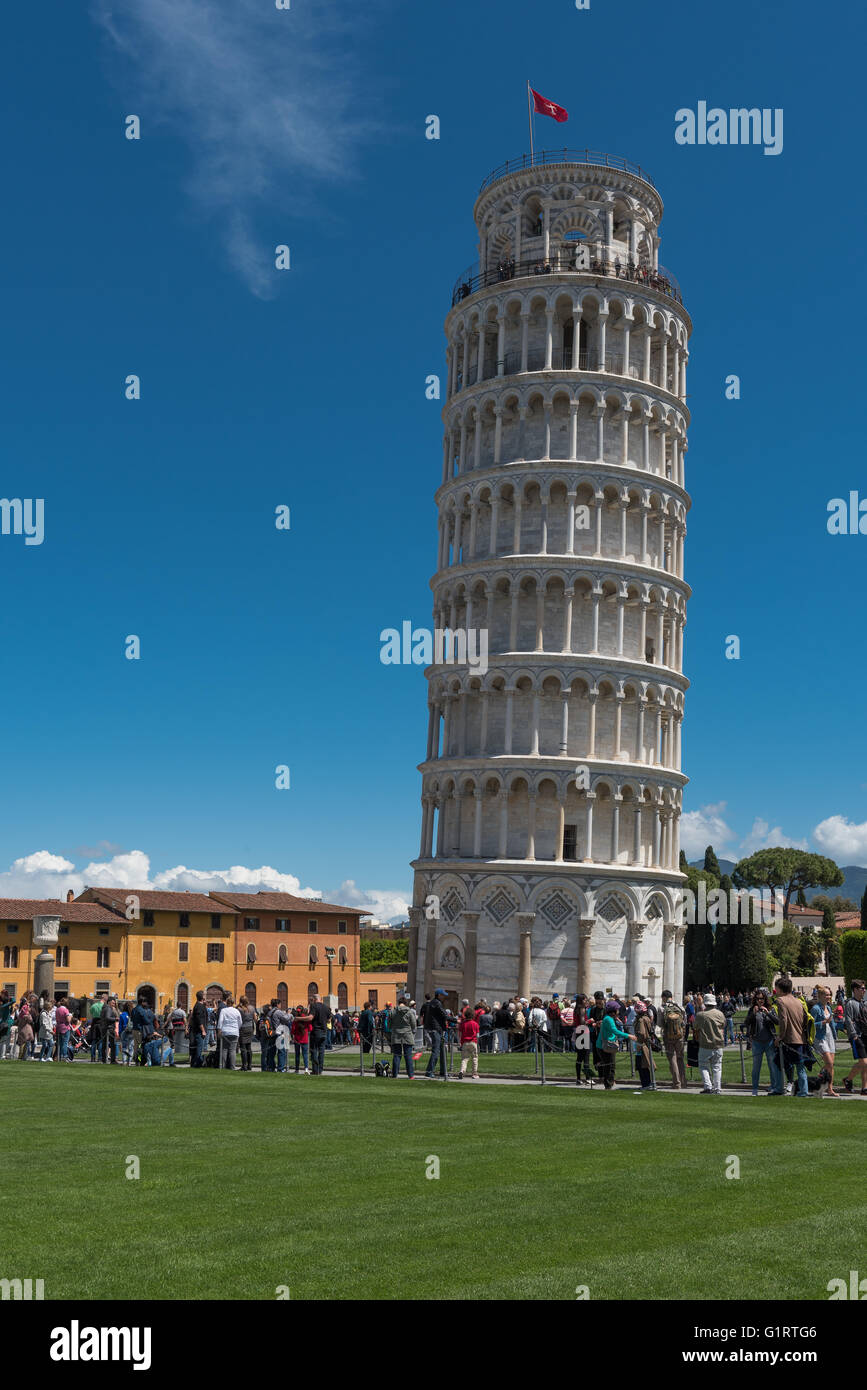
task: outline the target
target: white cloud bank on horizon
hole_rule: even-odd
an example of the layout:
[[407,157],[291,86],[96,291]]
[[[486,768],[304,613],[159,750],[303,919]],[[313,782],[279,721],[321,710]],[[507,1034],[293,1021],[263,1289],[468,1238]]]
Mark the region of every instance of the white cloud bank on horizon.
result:
[[681,847],[689,859],[702,855],[709,844],[713,846],[718,856],[729,857],[726,851],[736,834],[728,825],[724,819],[727,803],[722,801],[702,806],[699,810],[683,813],[680,822],[680,839]]
[[849,821],[847,817],[840,815],[832,815],[818,824],[813,831],[813,837],[823,853],[841,864],[867,865],[867,822],[857,824]]
[[[91,15],[111,40],[112,77],[123,90],[125,113],[140,116],[144,141],[156,124],[166,125],[186,143],[191,153],[191,174],[186,191],[204,213],[216,216],[227,257],[255,296],[269,300],[276,291],[275,246],[287,241],[300,207],[308,221],[311,213],[310,184],[322,179],[345,180],[355,176],[355,158],[362,141],[374,133],[369,100],[355,54],[360,29],[370,22],[370,6],[348,7],[337,0],[320,0],[315,7],[281,11],[261,0],[143,0],[122,9],[111,0],[91,0]],[[118,54],[126,61],[127,72],[117,70]]]
[[321,890],[302,886],[300,878],[266,866],[252,868],[236,865],[220,870],[197,870],[181,865],[152,874],[150,856],[138,850],[117,854],[108,860],[91,862],[78,869],[72,861],[44,850],[16,859],[10,868],[0,873],[0,897],[64,898],[70,888],[76,896],[87,886],[206,892],[210,889],[255,892],[261,889],[286,892],[301,897],[323,897]]

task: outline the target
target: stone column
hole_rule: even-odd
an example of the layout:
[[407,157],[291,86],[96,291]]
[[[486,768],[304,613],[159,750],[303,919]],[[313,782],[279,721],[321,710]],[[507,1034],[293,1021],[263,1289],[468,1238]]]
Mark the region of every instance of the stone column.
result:
[[532,929],[536,913],[519,913],[517,917],[520,934],[519,942],[518,995],[523,998],[530,999],[530,987],[532,960]]
[[684,955],[684,943],[686,935],[686,927],[677,927],[675,937],[676,941],[675,954],[675,983],[673,987],[675,997],[678,1003],[682,1003],[683,997]]
[[586,853],[584,857],[585,862],[593,862],[593,804],[596,794],[593,792],[586,792],[587,813],[586,822]]
[[473,857],[479,859],[481,855],[482,821],[483,811],[483,793],[480,789],[475,789],[473,794],[475,803],[474,820],[473,851]]
[[636,922],[629,925],[630,946],[628,984],[628,993],[633,996],[641,991],[642,979],[642,944],[646,928],[646,922]]
[[664,929],[663,950],[663,990],[671,990],[675,995],[676,975],[675,965],[676,929],[675,925],[666,925]]
[[422,929],[424,915],[422,907],[409,908],[410,931],[408,955],[407,986],[412,997],[419,999],[418,961],[419,957],[419,936]]
[[477,962],[477,925],[480,914],[475,912],[464,911],[462,915],[464,923],[464,971],[462,985],[462,991],[463,997],[469,999],[471,1004],[475,1003],[477,998],[476,990]]
[[593,983],[592,972],[592,940],[595,918],[580,918],[579,927],[578,986],[576,991],[589,997],[592,992]]
[[424,971],[423,992],[429,994],[433,993],[433,975],[437,926],[437,920],[428,920],[426,936]]
[[507,789],[503,789],[498,793],[500,804],[500,813],[498,857],[502,859],[506,858],[508,846],[508,802],[509,794]]
[[571,646],[573,615],[574,587],[565,587],[564,592],[564,626],[562,644],[562,654],[571,654]]
[[520,369],[521,373],[527,373],[528,352],[529,313],[523,313],[520,315],[521,323],[521,356]]
[[534,861],[536,857],[535,846],[537,800],[536,793],[531,791],[528,796],[528,826],[525,858],[529,861]]

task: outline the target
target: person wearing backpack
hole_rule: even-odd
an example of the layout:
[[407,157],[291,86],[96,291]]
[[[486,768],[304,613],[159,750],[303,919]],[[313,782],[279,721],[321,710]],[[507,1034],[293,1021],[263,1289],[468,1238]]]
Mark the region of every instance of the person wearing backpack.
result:
[[261,1053],[261,1072],[274,1072],[276,1067],[276,1029],[272,1020],[272,1011],[278,1001],[274,1000],[269,1006],[263,1009],[259,1019],[259,1037]]
[[117,1065],[117,1036],[120,1013],[116,996],[111,994],[104,1004],[100,1018],[100,1029],[102,1036],[100,1049],[102,1062]]
[[684,1060],[684,1049],[686,1033],[686,1018],[684,1010],[674,999],[670,990],[663,990],[662,995],[662,1039],[671,1074],[673,1089],[686,1089],[686,1074]]

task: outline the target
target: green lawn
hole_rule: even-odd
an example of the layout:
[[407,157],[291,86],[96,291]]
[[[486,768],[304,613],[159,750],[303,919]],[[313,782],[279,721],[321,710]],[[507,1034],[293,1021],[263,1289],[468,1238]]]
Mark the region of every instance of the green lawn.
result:
[[[293,1299],[574,1299],[577,1286],[588,1285],[591,1299],[825,1298],[828,1279],[849,1276],[854,1238],[867,1219],[863,1164],[866,1111],[860,1102],[762,1100],[533,1087],[504,1087],[332,1077],[49,1066],[4,1062],[0,1071],[7,1125],[2,1193],[7,1227],[27,1254],[0,1276],[45,1278],[47,1297],[178,1299],[274,1299],[277,1286],[288,1285]],[[725,1179],[725,1165],[732,1153],[741,1160],[740,1180]],[[429,1155],[439,1157],[440,1179],[424,1177]],[[124,1176],[129,1155],[140,1159],[140,1179]]]

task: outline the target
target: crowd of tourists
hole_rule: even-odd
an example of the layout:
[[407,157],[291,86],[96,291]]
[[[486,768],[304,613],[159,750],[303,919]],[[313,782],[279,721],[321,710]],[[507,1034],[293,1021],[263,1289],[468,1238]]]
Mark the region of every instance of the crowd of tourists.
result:
[[[658,1062],[665,1056],[673,1089],[686,1089],[688,1068],[699,1068],[703,1094],[721,1094],[724,1048],[740,1041],[751,1051],[751,1095],[838,1096],[842,1090],[867,1096],[867,996],[863,980],[853,980],[851,998],[817,985],[809,1000],[782,977],[771,990],[761,986],[748,996],[721,991],[686,992],[681,1003],[666,989],[658,1006],[639,994],[629,997],[597,991],[591,996],[513,997],[505,1001],[463,1000],[457,1012],[448,1007],[445,990],[426,995],[420,1007],[407,995],[379,1010],[368,1002],[359,1010],[334,1010],[319,996],[290,1008],[274,999],[260,1010],[245,997],[210,1000],[200,990],[190,1012],[167,1004],[160,1015],[144,1001],[120,1001],[115,993],[80,1001],[63,998],[53,1003],[30,992],[17,1001],[0,991],[0,1059],[70,1062],[80,1055],[106,1065],[175,1066],[178,1051],[188,1051],[191,1068],[214,1066],[252,1072],[254,1043],[259,1042],[259,1068],[270,1071],[323,1074],[326,1051],[349,1046],[380,1055],[374,1066],[380,1074],[415,1076],[415,1064],[427,1050],[426,1078],[448,1075],[456,1047],[461,1054],[457,1078],[479,1079],[479,1054],[546,1050],[575,1053],[576,1084],[614,1089],[617,1054],[629,1050],[642,1091],[659,1088]],[[835,1073],[838,1049],[851,1049],[851,1065],[843,1078]],[[766,1088],[759,1090],[764,1066],[769,1074]]]

